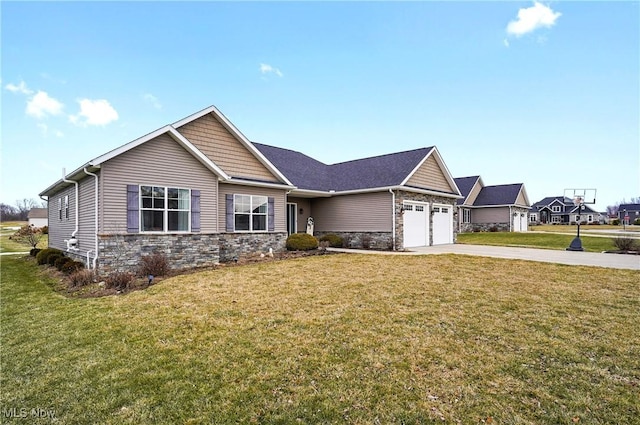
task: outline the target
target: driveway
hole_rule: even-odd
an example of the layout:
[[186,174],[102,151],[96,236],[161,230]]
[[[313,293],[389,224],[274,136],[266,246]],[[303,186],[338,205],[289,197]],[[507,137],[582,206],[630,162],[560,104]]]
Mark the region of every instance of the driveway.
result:
[[337,252],[345,252],[386,255],[422,255],[445,254],[455,254],[480,256],[509,259],[515,259],[573,265],[590,266],[623,269],[640,270],[640,255],[611,254],[588,252],[553,250],[529,248],[507,247],[461,244],[451,244],[426,247],[411,248],[409,252],[398,252],[327,248]]

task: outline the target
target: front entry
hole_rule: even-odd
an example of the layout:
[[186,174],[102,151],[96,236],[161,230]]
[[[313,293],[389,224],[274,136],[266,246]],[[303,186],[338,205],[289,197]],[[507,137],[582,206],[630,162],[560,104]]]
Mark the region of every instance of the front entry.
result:
[[428,204],[413,202],[405,202],[403,205],[403,233],[404,247],[407,248],[411,247],[428,246],[429,244],[429,208]]
[[286,211],[287,211],[286,217],[287,221],[287,231],[289,235],[297,233],[297,203],[287,203],[287,207]]

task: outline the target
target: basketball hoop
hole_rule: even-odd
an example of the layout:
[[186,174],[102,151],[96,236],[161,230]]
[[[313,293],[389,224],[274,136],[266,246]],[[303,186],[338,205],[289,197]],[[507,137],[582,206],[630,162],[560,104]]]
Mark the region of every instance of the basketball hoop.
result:
[[571,199],[574,205],[577,209],[576,221],[577,227],[577,235],[566,250],[571,251],[584,251],[580,237],[580,230],[581,212],[585,204],[595,204],[596,200],[596,189],[584,189],[565,189],[564,194],[565,200]]

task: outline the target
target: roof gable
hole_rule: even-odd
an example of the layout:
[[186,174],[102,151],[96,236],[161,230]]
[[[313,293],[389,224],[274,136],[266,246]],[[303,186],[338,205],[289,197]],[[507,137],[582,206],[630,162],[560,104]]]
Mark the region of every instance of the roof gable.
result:
[[457,205],[472,204],[473,200],[468,198],[474,188],[478,185],[483,186],[480,176],[470,176],[468,177],[455,178],[454,180],[463,198],[457,200]]
[[523,188],[522,182],[517,184],[500,185],[490,186],[485,186],[480,192],[473,205],[476,206],[487,206],[510,205],[517,205],[517,202]]

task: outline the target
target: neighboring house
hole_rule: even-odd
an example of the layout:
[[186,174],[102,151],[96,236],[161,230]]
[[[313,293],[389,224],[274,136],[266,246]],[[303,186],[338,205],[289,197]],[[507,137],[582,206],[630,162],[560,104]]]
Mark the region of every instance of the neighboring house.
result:
[[41,228],[48,225],[48,213],[47,208],[32,208],[28,214],[28,224],[36,228]]
[[309,218],[313,218],[315,235],[334,233],[344,236],[350,245],[384,249],[397,249],[454,242],[453,209],[460,193],[437,149],[432,147],[329,165],[324,164],[298,152],[250,142],[222,113],[212,106],[175,123],[164,127],[91,160],[44,190],[40,195],[48,197],[49,245],[86,260],[89,266],[101,268],[101,272],[135,267],[141,255],[157,251],[166,253],[175,269],[210,265],[248,253],[283,249],[288,234],[306,230]]
[[572,199],[562,196],[547,197],[537,202],[532,205],[529,214],[531,224],[576,224],[579,220],[581,224],[600,223],[602,220],[602,215],[598,212],[592,209],[588,204],[584,204],[581,209],[580,214],[578,214],[578,206],[575,205]]
[[485,186],[480,176],[470,176],[455,179],[456,184],[460,190],[463,198],[457,200],[457,220],[459,233],[467,232],[497,230],[499,231],[520,232],[528,230],[528,221],[527,217],[530,203],[523,183],[488,186]]
[[621,224],[624,222],[625,224],[630,225],[634,224],[635,220],[640,218],[640,204],[620,204],[618,208],[617,218]]

